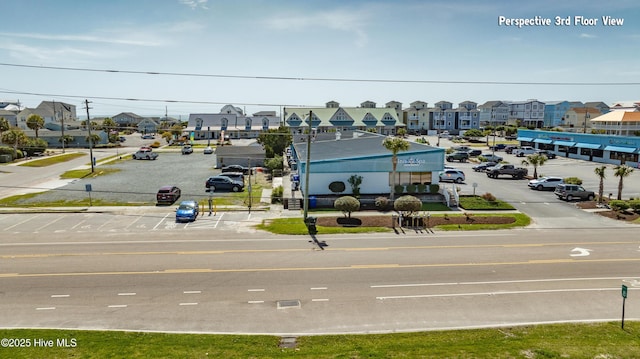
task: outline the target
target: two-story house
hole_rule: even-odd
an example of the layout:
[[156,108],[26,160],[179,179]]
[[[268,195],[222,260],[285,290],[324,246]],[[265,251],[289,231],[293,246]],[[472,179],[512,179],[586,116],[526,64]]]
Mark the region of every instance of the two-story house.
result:
[[509,125],[524,126],[535,128],[541,128],[544,124],[544,113],[545,103],[534,99],[528,99],[530,100],[523,101],[509,102],[509,117],[508,121]]
[[502,101],[488,101],[478,107],[480,126],[483,127],[489,126],[494,127],[506,126],[508,121],[509,113],[509,105]]
[[280,118],[276,115],[275,111],[264,111],[258,112],[250,116],[245,116],[241,109],[230,105],[225,105],[219,113],[202,113],[190,114],[187,127],[185,130],[189,136],[197,140],[206,139],[222,139],[227,138],[231,139],[252,138],[257,138],[259,134],[270,129],[277,129],[280,125]]

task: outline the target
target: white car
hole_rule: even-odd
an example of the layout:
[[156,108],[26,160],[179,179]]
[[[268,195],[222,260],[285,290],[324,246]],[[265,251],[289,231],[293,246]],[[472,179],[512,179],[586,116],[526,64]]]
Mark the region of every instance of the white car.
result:
[[463,171],[455,169],[446,169],[446,170],[439,173],[439,178],[441,182],[450,182],[461,183],[465,181],[465,175]]
[[518,157],[522,157],[536,153],[537,150],[535,148],[528,146],[523,146],[523,147],[516,149],[513,150],[512,154],[516,155]]
[[552,190],[556,188],[557,185],[564,183],[563,178],[559,177],[540,177],[540,178],[529,181],[528,185],[531,189],[535,189],[540,191],[543,190],[548,189]]

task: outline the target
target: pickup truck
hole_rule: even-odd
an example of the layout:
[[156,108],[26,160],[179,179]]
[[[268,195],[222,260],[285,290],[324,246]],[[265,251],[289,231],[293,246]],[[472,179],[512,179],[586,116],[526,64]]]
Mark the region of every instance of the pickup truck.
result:
[[521,167],[516,167],[511,164],[498,164],[498,165],[486,169],[487,176],[490,178],[497,178],[501,175],[509,175],[515,179],[521,179],[525,177],[528,173],[528,169]]
[[516,149],[515,149],[511,152],[518,157],[522,157],[536,153],[536,149],[532,147],[528,146],[523,146],[523,147]]
[[153,160],[157,159],[158,155],[158,153],[153,152],[149,149],[141,149],[132,155],[133,160],[134,159],[139,160],[144,159],[149,160]]

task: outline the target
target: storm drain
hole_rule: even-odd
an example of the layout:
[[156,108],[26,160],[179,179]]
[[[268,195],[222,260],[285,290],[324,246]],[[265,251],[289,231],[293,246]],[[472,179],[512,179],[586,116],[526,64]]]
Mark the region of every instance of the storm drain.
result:
[[297,344],[297,337],[282,337],[280,341],[279,347],[282,348],[296,348]]
[[279,300],[281,301],[277,301],[277,309],[300,308],[301,308],[301,305],[300,300]]

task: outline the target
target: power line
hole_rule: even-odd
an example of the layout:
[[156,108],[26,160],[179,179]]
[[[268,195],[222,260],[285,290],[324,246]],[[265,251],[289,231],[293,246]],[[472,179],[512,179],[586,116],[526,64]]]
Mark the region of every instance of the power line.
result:
[[170,72],[144,71],[86,68],[16,64],[10,63],[0,63],[1,66],[53,70],[111,73],[145,75],[168,76],[198,77],[264,80],[297,81],[349,82],[378,83],[407,83],[430,84],[455,84],[478,85],[532,85],[555,86],[633,86],[640,85],[640,82],[541,82],[519,81],[471,81],[465,80],[461,81],[449,80],[417,80],[395,79],[373,79],[339,78],[301,77],[272,76],[238,75]]

